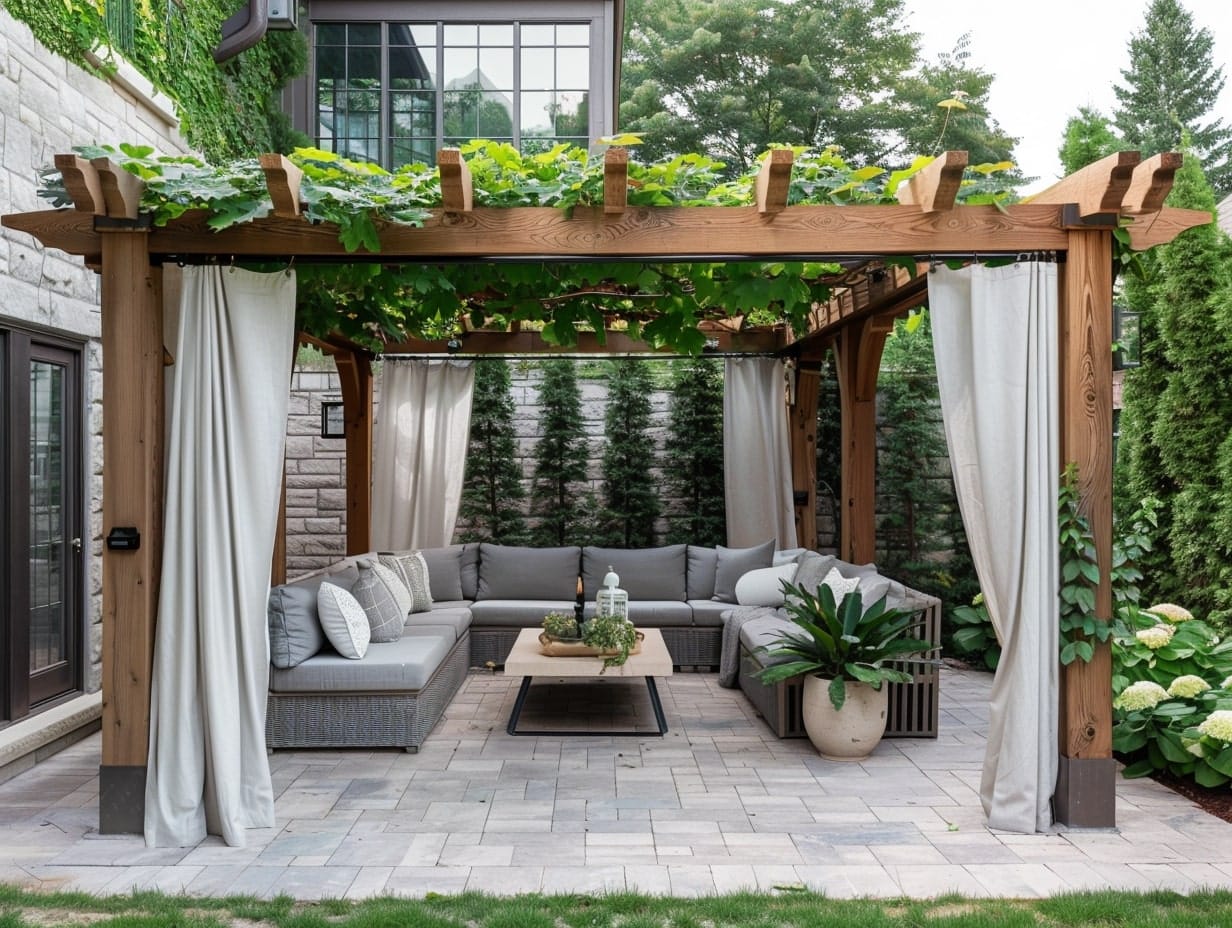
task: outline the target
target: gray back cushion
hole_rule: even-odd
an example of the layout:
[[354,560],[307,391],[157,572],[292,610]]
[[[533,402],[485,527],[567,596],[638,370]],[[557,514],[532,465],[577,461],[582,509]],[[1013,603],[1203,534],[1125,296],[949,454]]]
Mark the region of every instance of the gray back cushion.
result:
[[717,558],[714,599],[723,602],[736,603],[735,584],[743,574],[751,570],[771,566],[776,543],[773,539],[762,544],[747,548],[729,548],[722,546],[716,546]]
[[717,560],[717,550],[713,547],[704,547],[687,545],[687,587],[689,600],[709,600],[714,597]]
[[482,543],[479,547],[478,585],[475,600],[510,599],[575,600],[580,567],[581,549],[576,546],[545,548],[517,546],[506,546]]
[[625,549],[586,546],[582,553],[582,576],[586,601],[593,601],[610,566],[620,577],[619,587],[627,591],[630,600],[681,601],[686,600],[686,545],[679,544],[655,548]]
[[318,617],[317,602],[318,588],[325,578],[321,576],[312,579],[274,587],[270,590],[267,612],[269,630],[271,662],[276,668],[285,669],[294,667],[318,653],[325,644],[325,636]]
[[452,545],[438,548],[425,548],[421,551],[428,570],[430,597],[433,601],[453,601],[471,598],[463,595],[462,582],[462,558],[465,545]]

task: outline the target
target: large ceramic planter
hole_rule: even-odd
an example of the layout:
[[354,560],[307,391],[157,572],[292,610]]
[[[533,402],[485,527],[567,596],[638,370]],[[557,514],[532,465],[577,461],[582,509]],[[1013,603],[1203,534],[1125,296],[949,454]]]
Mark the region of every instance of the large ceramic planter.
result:
[[810,675],[805,678],[802,696],[803,722],[810,741],[823,757],[836,760],[858,760],[868,756],[880,741],[885,731],[888,707],[888,688],[884,683],[879,691],[864,683],[846,681],[846,698],[842,710],[835,710],[828,695],[830,680]]

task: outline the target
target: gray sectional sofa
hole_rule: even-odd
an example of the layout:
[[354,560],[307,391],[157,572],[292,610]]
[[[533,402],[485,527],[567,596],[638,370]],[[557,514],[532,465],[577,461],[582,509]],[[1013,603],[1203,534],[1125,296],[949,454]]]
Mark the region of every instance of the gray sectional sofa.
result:
[[[736,606],[736,582],[749,571],[770,567],[775,560],[774,542],[748,548],[702,547],[684,544],[633,550],[592,547],[539,548],[470,543],[422,550],[431,593],[431,608],[407,616],[399,641],[373,642],[362,660],[344,659],[328,643],[317,620],[316,595],[322,581],[346,588],[357,580],[356,558],[350,558],[317,573],[271,590],[269,605],[271,668],[266,743],[271,747],[396,746],[414,751],[436,724],[471,667],[502,666],[521,628],[539,626],[548,611],[573,612],[580,594],[586,612],[593,612],[595,595],[609,569],[615,570],[628,594],[630,618],[639,626],[660,628],[674,665],[713,668],[721,663],[724,619]],[[767,712],[762,684],[749,677],[740,683],[774,727],[779,727]]]

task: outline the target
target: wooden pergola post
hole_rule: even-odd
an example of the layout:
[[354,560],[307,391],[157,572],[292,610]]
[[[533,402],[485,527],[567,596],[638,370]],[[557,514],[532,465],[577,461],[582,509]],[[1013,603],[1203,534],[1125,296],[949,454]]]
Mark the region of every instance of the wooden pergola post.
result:
[[835,342],[834,352],[841,399],[841,496],[840,557],[854,564],[868,563],[875,559],[876,525],[876,391],[880,362],[885,341],[893,326],[893,320],[867,317],[842,329]]
[[103,735],[99,790],[99,827],[101,833],[130,833],[143,831],[145,785],[148,754],[153,646],[161,569],[164,419],[163,365],[164,355],[160,273],[151,267],[147,247],[148,231],[131,225],[100,230],[103,367],[103,531]]
[[817,524],[816,511],[817,489],[817,449],[816,440],[820,382],[820,365],[817,360],[797,361],[794,401],[788,411],[797,544],[811,550],[817,547]]
[[[1091,525],[1100,573],[1095,609],[1097,618],[1110,622],[1113,613],[1110,577],[1112,538],[1112,238],[1110,230],[1076,231],[1069,232],[1070,243],[1059,290],[1060,378],[1060,467],[1077,464],[1081,510]],[[1059,736],[1060,760],[1054,805],[1057,821],[1075,827],[1114,827],[1116,764],[1112,756],[1111,648],[1102,643],[1089,663],[1077,662],[1061,668]]]
[[340,377],[344,416],[347,517],[346,552],[348,556],[370,551],[373,427],[373,381],[370,357],[358,349],[337,349],[334,358]]

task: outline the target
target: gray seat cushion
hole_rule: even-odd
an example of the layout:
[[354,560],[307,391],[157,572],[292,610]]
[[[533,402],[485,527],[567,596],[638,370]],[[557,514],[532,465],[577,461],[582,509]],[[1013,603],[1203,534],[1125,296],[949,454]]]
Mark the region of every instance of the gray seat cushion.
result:
[[274,669],[271,674],[270,689],[275,692],[408,692],[421,690],[455,644],[446,634],[413,634],[403,636],[399,641],[371,643],[364,657],[355,661],[327,650],[291,669]]
[[619,586],[627,592],[630,600],[686,600],[686,545],[680,544],[653,548],[625,549],[586,546],[582,552],[582,576],[585,600],[594,600],[610,567],[620,578]]
[[[629,618],[636,625],[642,627],[690,627],[693,623],[693,611],[687,602],[671,600],[630,600],[629,605]],[[595,603],[586,603],[586,614],[588,618],[594,614]]]
[[716,546],[717,558],[714,599],[724,602],[736,603],[735,584],[743,574],[751,570],[771,566],[776,544],[773,539],[759,545],[746,548],[729,548],[722,546]]
[[[740,643],[750,651],[776,643],[780,632],[797,628],[789,619],[776,615],[758,618],[745,622],[740,630]],[[758,655],[759,662],[763,665],[783,662],[786,658],[768,659],[766,655]]]
[[732,604],[720,602],[709,599],[689,600],[688,604],[692,610],[693,616],[693,626],[698,627],[720,627],[723,623],[723,616],[732,609],[735,608]]
[[416,613],[407,618],[402,634],[410,634],[414,630],[425,628],[448,628],[454,640],[461,636],[472,624],[472,614],[466,606],[456,607],[435,607],[428,612]]
[[576,546],[545,548],[522,546],[507,546],[484,543],[480,545],[478,585],[475,601],[494,600],[545,600],[570,601],[575,598],[580,566],[581,549]]
[[702,547],[694,545],[687,545],[687,599],[692,600],[709,600],[716,594],[714,589],[717,563],[717,550],[713,547]]
[[548,611],[564,612],[572,616],[575,603],[572,599],[566,600],[531,599],[526,600],[514,599],[510,600],[478,600],[470,606],[473,625],[484,627],[512,627],[516,628],[539,627]]

